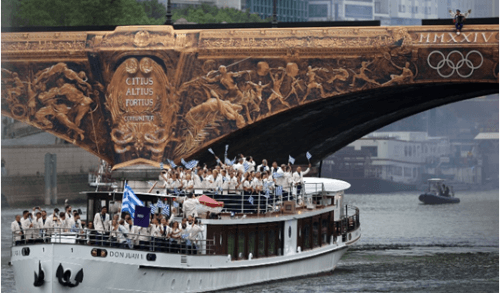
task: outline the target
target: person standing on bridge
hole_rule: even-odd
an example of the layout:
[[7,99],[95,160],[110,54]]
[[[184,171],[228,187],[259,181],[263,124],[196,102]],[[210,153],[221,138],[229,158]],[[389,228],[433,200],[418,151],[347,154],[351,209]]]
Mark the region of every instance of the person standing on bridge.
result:
[[450,9],[449,11],[451,16],[454,17],[453,21],[455,25],[457,35],[460,35],[461,31],[462,28],[465,21],[465,20],[471,12],[471,9],[467,10],[469,11],[461,15],[461,11],[458,9],[457,8],[456,13],[453,13]]

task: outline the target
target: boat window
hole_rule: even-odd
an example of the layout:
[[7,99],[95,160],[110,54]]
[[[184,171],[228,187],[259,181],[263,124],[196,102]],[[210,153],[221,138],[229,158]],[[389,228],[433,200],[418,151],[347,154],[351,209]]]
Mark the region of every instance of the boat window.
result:
[[255,231],[249,231],[248,236],[248,254],[252,253],[253,256],[256,257],[255,250],[255,241],[256,235]]
[[311,232],[311,228],[309,223],[305,223],[303,227],[304,234],[303,232],[304,238],[304,245],[303,250],[310,249],[311,247],[311,238],[310,240]]
[[264,230],[260,229],[258,233],[258,257],[262,257],[266,255],[265,252],[265,238],[266,238]]
[[318,247],[319,245],[319,223],[318,219],[314,219],[313,226],[313,247]]
[[238,259],[245,259],[247,258],[247,255],[245,253],[245,234],[243,230],[239,230],[238,233],[238,256],[242,255],[241,256],[241,258],[239,256]]
[[328,220],[326,219],[322,219],[321,229],[322,239],[322,244],[328,244]]
[[268,234],[268,254],[269,256],[276,255],[275,246],[276,248],[276,231],[273,229],[269,229]]
[[232,232],[228,234],[227,241],[228,248],[227,251],[230,256],[231,254],[232,259],[238,259],[236,258],[235,243],[235,236],[234,232]]
[[288,231],[289,238],[291,238],[292,234],[292,228],[290,225]]

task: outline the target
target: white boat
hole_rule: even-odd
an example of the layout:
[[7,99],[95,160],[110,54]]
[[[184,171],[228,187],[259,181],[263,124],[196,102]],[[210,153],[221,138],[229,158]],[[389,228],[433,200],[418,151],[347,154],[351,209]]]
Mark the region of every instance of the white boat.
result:
[[[218,216],[200,220],[204,228],[195,251],[182,246],[172,249],[152,241],[147,247],[118,248],[110,241],[99,241],[90,234],[66,233],[54,230],[52,237],[41,238],[35,244],[22,240],[16,245],[13,237],[11,262],[18,292],[207,292],[284,279],[301,277],[333,271],[348,248],[359,240],[361,235],[358,209],[344,204],[344,190],[350,187],[349,183],[340,180],[306,177],[303,198],[296,197],[291,193],[269,198],[254,195],[254,203],[263,209],[257,213],[244,194],[224,195],[225,208]],[[115,209],[113,203],[122,198],[122,192],[88,192],[87,220],[91,219],[99,206],[106,206],[111,213]],[[144,202],[155,202],[159,199],[167,204],[173,204],[172,196],[163,194],[135,193]]]

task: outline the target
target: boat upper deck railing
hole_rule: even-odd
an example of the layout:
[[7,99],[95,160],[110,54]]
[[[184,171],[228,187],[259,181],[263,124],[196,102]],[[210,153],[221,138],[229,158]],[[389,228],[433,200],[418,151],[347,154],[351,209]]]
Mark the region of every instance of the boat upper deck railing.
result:
[[[188,191],[193,193],[197,196],[202,194],[224,204],[223,208],[220,208],[220,212],[248,214],[259,214],[280,211],[285,202],[294,202],[298,206],[308,206],[308,208],[318,205],[325,206],[332,206],[338,203],[332,198],[332,194],[325,190],[323,183],[304,183],[300,189],[293,186],[284,187],[280,190],[276,188],[251,192],[241,190],[227,189],[217,189],[213,190],[201,189],[192,189]],[[153,204],[154,197],[175,198],[183,197],[183,192],[173,189],[168,189],[166,194],[162,194],[136,193],[139,198],[143,197],[154,196],[148,200]],[[335,192],[335,196],[343,192]]]
[[[188,234],[182,234],[177,237],[163,236],[154,237],[149,235],[129,233],[123,233],[119,231],[108,231],[89,229],[48,228],[42,229],[37,229],[24,229],[22,233],[16,232],[12,232],[12,246],[40,244],[59,244],[88,245],[97,246],[105,248],[123,248],[156,252],[176,253],[198,255],[215,255],[215,239],[190,239]],[[100,251],[97,255],[91,255],[95,256],[102,256]]]

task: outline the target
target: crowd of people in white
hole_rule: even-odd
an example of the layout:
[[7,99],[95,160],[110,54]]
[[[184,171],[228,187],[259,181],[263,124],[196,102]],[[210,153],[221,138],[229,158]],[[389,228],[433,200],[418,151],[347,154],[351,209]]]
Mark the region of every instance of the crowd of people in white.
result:
[[195,190],[210,191],[214,192],[220,190],[224,194],[242,192],[248,195],[253,194],[263,194],[266,186],[272,193],[277,186],[281,186],[284,192],[300,193],[301,187],[303,184],[303,176],[309,173],[311,164],[306,171],[302,171],[300,166],[297,167],[295,172],[292,172],[292,166],[283,164],[280,167],[275,160],[270,167],[265,158],[258,166],[251,156],[247,159],[243,154],[239,154],[238,162],[232,165],[223,163],[220,159],[216,157],[218,163],[213,169],[199,166],[192,169],[185,169],[179,166],[168,170],[163,169],[158,179],[163,183],[159,187],[167,189],[167,192],[171,193],[175,190],[182,191],[189,193]]
[[197,243],[199,234],[205,230],[196,213],[197,198],[193,196],[194,190],[200,190],[206,192],[220,192],[220,194],[228,194],[242,192],[247,195],[255,195],[262,194],[267,190],[273,192],[279,185],[284,193],[300,194],[303,183],[303,176],[309,173],[311,165],[304,172],[299,165],[293,173],[292,166],[283,164],[279,167],[276,161],[270,167],[265,159],[258,166],[251,156],[247,158],[241,154],[236,164],[224,164],[216,157],[218,163],[213,169],[199,166],[189,169],[181,167],[162,169],[159,179],[162,183],[159,188],[164,188],[166,192],[184,192],[187,196],[178,198],[178,202],[182,204],[183,217],[180,223],[173,219],[177,209],[173,208],[170,219],[159,213],[151,216],[149,227],[135,226],[129,214],[122,214],[123,218],[116,212],[111,219],[106,207],[102,208],[87,225],[80,219],[80,214],[69,205],[61,213],[56,207],[51,215],[38,207],[34,207],[32,211],[25,210],[22,216],[17,214],[15,219],[11,224],[15,245],[23,243],[50,242],[52,234],[72,232],[78,236],[77,242],[84,244],[125,247],[174,252],[184,249],[195,251],[198,247]]
[[102,207],[100,212],[95,214],[93,220],[86,225],[80,218],[78,211],[72,212],[72,207],[67,204],[65,212],[60,212],[56,207],[51,215],[38,207],[34,207],[32,211],[24,210],[22,218],[19,214],[11,224],[15,245],[26,243],[32,243],[51,242],[53,234],[72,233],[77,237],[77,242],[81,244],[97,245],[126,248],[135,248],[157,251],[173,252],[174,253],[184,250],[188,253],[195,253],[199,244],[199,234],[205,230],[201,224],[201,220],[190,216],[182,218],[181,222],[174,221],[175,207],[170,219],[161,214],[152,214],[149,226],[143,227],[134,225],[132,218],[126,213],[122,219],[116,212],[111,219],[106,207]]

